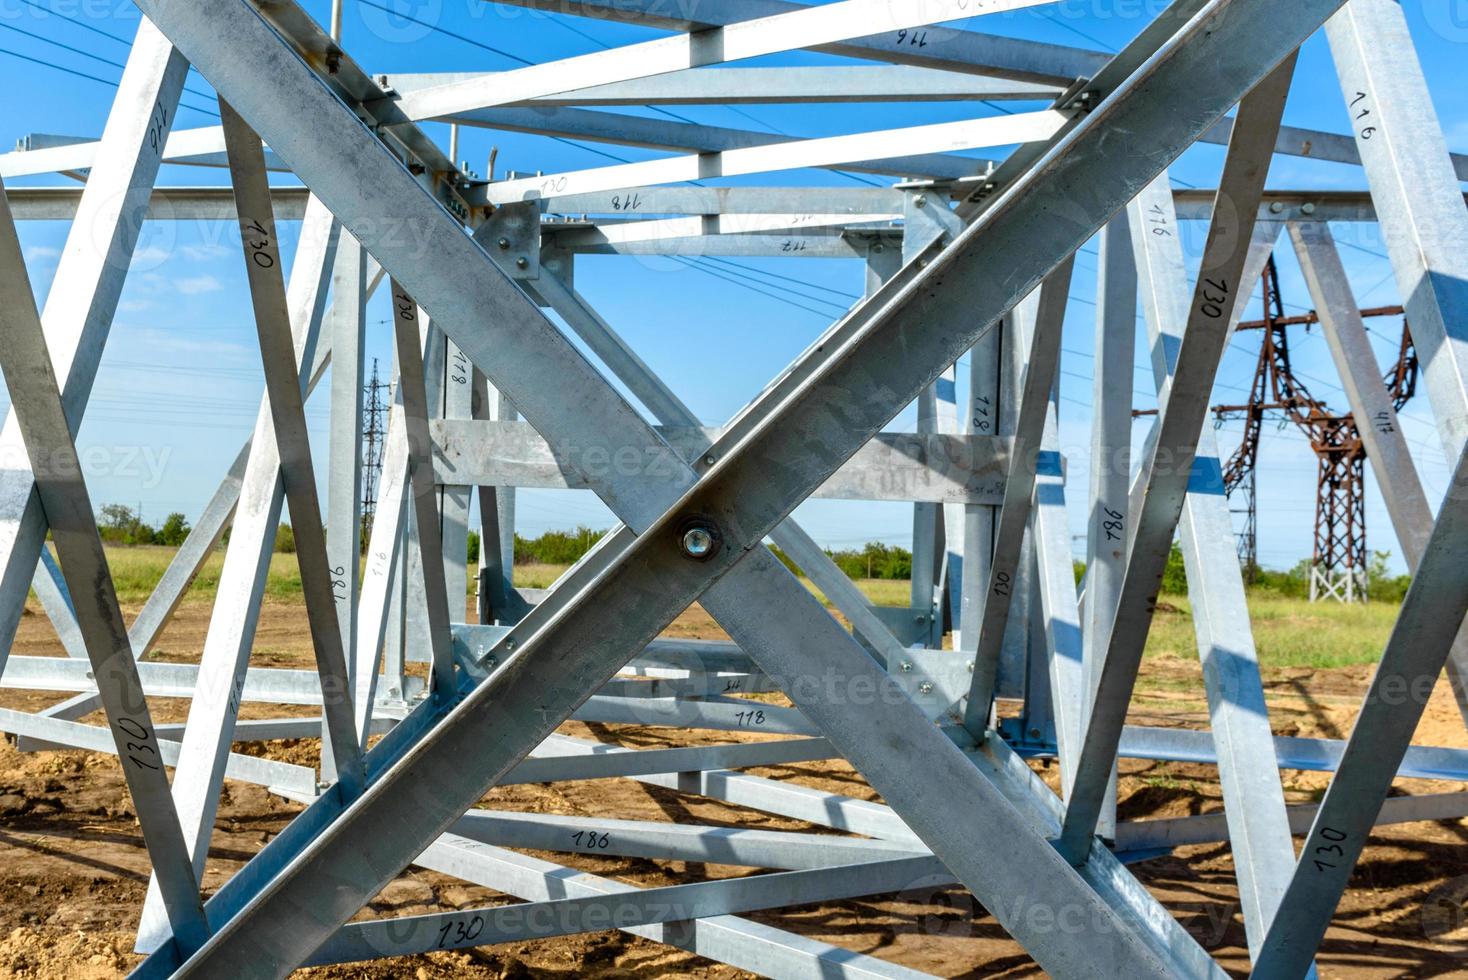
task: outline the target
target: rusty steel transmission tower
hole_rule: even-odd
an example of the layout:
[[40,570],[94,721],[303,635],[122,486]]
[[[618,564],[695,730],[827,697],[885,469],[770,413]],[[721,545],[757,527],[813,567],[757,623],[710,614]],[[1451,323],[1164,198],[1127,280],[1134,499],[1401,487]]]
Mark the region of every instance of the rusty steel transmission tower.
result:
[[[1354,414],[1336,412],[1312,395],[1291,366],[1288,328],[1318,324],[1317,313],[1286,317],[1275,261],[1271,256],[1263,277],[1264,319],[1240,323],[1238,330],[1262,330],[1263,338],[1247,404],[1217,405],[1214,410],[1217,422],[1241,417],[1246,425],[1240,445],[1223,467],[1224,488],[1230,497],[1242,493],[1245,527],[1239,538],[1239,557],[1250,578],[1257,570],[1257,460],[1263,424],[1268,414],[1277,412],[1283,424],[1294,424],[1308,437],[1318,465],[1314,547],[1311,564],[1311,601],[1326,598],[1347,602],[1366,599],[1368,558],[1364,491],[1366,452]],[[1383,379],[1397,411],[1415,394],[1419,363],[1408,325],[1404,319],[1397,361]],[[1402,307],[1382,307],[1361,310],[1362,319],[1403,315]]]

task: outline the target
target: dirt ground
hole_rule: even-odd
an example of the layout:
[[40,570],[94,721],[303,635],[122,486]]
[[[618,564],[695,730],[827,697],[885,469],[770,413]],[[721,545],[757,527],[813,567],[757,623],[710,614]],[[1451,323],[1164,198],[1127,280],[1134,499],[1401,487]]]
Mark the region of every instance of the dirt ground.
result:
[[[105,979],[122,975],[140,959],[131,952],[133,932],[147,885],[147,861],[116,759],[83,752],[22,753],[0,742],[0,977]],[[1367,849],[1320,954],[1321,975],[1328,978],[1468,976],[1468,822],[1454,821],[1384,827]],[[772,926],[837,944],[946,977],[1035,976],[1041,972],[961,888],[943,888],[747,916]],[[625,934],[616,932],[300,972],[301,977],[734,977],[743,972]],[[802,823],[624,780],[509,787],[491,792],[484,805],[508,810],[789,830],[816,829]],[[1191,847],[1133,866],[1138,875],[1230,972],[1243,976],[1249,966],[1229,847],[1220,844]],[[1364,668],[1271,671],[1266,679],[1277,734],[1344,738],[1369,675]],[[229,783],[220,810],[204,886],[215,889],[301,809],[251,785]],[[1221,808],[1216,772],[1206,766],[1127,762],[1122,765],[1119,807],[1124,818],[1176,816]],[[1197,662],[1154,657],[1133,706],[1134,724],[1205,728],[1207,719]],[[505,896],[416,869],[387,887],[362,917],[418,913],[505,902]],[[750,873],[740,868],[564,854],[535,855],[644,887]],[[297,605],[269,601],[261,621],[254,662],[264,666],[309,666],[311,657]],[[737,739],[731,733],[704,733],[708,739],[664,729],[570,723],[564,732],[642,748]],[[845,763],[815,762],[752,771],[861,798],[877,798]],[[196,659],[210,611],[208,602],[186,602],[161,641],[162,659]],[[1419,744],[1468,747],[1468,738],[1447,690],[1439,688],[1417,735]],[[16,643],[17,653],[60,654],[44,617],[27,614]],[[1317,800],[1327,782],[1323,774],[1286,772],[1289,802]],[[319,746],[304,741],[269,743],[264,752],[286,761],[311,764]],[[673,625],[677,636],[717,636],[717,628],[696,608]],[[63,697],[4,690],[0,704],[34,711]],[[1464,785],[1400,780],[1397,792],[1417,794],[1464,790]],[[159,702],[157,721],[183,720],[183,702]],[[244,717],[280,716],[288,711],[247,704]],[[1054,767],[1034,764],[1053,783]]]

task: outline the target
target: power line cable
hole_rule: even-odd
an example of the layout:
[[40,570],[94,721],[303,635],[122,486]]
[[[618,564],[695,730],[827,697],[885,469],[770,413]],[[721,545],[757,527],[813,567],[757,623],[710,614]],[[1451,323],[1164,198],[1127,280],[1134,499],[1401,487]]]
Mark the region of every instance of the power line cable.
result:
[[[107,79],[78,70],[59,65],[6,48],[0,46],[0,53],[72,76],[100,83],[115,89],[119,87],[119,82]],[[218,118],[218,113],[179,101],[181,107]]]
[[[4,28],[83,57],[123,70],[126,64],[109,59],[88,51],[0,21],[0,28]],[[184,86],[184,90],[200,98],[209,99],[213,96]]]
[[831,313],[804,305],[779,294],[767,290],[752,284],[748,281],[738,279],[719,270],[701,265],[694,261],[677,256],[673,256],[674,260],[680,262],[689,267],[705,274],[745,288],[790,306],[795,307],[827,319],[831,318]]

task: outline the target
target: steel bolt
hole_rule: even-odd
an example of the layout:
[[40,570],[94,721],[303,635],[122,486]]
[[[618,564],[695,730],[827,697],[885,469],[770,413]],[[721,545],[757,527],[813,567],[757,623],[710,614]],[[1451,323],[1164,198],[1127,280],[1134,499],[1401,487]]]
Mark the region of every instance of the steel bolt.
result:
[[901,668],[902,672],[906,673],[910,673],[914,668],[913,663],[905,661],[901,663]]
[[1283,203],[1279,201],[1275,201],[1270,204],[1270,209],[1271,213],[1278,214],[1282,213],[1285,208]]
[[704,458],[705,464],[712,466],[716,461],[716,456],[712,453],[708,453]]
[[516,641],[513,639],[507,639],[504,644],[504,646],[507,651],[511,651],[515,649],[516,645]]
[[927,204],[927,197],[924,195],[917,195],[914,199],[914,205],[919,208],[924,208]]
[[509,250],[511,243],[507,237],[500,237],[497,242],[498,246],[501,250]]
[[685,557],[698,561],[708,561],[718,553],[722,537],[717,527],[707,520],[697,519],[685,524],[679,533],[679,547]]
[[529,264],[528,258],[522,256],[516,259],[516,267],[523,270],[528,268]]
[[1309,215],[1313,215],[1316,210],[1316,205],[1313,203],[1304,203],[1301,208],[1302,213]]
[[919,685],[919,692],[924,695],[928,695],[932,693],[934,689],[934,685],[930,682],[924,682]]

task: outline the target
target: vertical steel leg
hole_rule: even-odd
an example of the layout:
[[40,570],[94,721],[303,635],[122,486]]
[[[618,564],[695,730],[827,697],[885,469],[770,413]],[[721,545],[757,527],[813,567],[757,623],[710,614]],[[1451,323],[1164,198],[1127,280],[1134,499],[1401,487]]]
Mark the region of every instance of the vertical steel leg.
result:
[[[341,234],[332,281],[331,338],[332,370],[326,541],[334,602],[342,639],[342,649],[349,654],[355,647],[357,626],[356,615],[362,545],[361,527],[363,374],[364,370],[366,254],[351,233]],[[328,730],[331,719],[324,717],[321,762],[321,782],[332,783],[338,778]]]
[[1074,258],[1063,263],[1047,280],[1040,291],[1019,402],[1019,410],[1004,503],[996,526],[994,555],[979,626],[975,633],[974,670],[966,712],[967,728],[979,727],[989,712],[1019,564],[1020,544],[1031,513],[1038,466],[1044,462],[1041,443],[1059,363],[1063,322]]
[[423,381],[424,373],[419,326],[419,307],[395,280],[392,284],[393,311],[401,395],[407,441],[408,493],[415,520],[420,561],[417,569],[405,567],[407,574],[419,574],[426,606],[427,627],[435,695],[446,698],[452,697],[455,686],[453,661],[449,633],[449,610],[443,571],[444,564],[431,455],[431,441],[428,425],[428,400]]
[[[1125,568],[1132,431],[1132,414],[1138,288],[1129,218],[1124,210],[1101,233],[1099,247],[1098,303],[1092,400],[1093,422],[1090,461],[1089,512],[1082,635],[1086,698],[1083,713],[1088,714],[1101,676],[1101,638],[1115,614]],[[1097,830],[1103,837],[1115,837],[1116,778],[1114,772]]]

